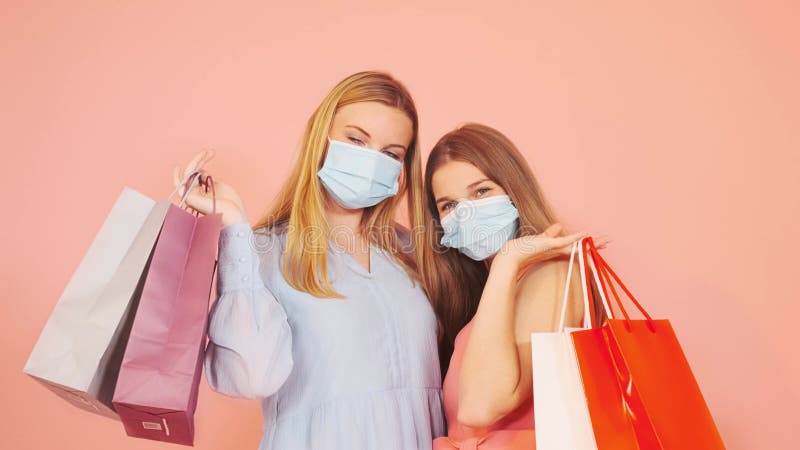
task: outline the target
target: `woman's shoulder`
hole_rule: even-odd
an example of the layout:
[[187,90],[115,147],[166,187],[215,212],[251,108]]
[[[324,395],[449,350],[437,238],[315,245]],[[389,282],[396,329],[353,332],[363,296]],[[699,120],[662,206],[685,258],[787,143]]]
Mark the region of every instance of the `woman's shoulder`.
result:
[[[523,307],[530,303],[555,302],[557,297],[556,292],[561,291],[560,287],[566,282],[565,278],[568,261],[562,261],[558,259],[552,259],[536,263],[524,269],[517,282],[517,303],[518,307]],[[577,274],[577,271],[573,270],[573,276]]]
[[261,239],[266,242],[281,242],[285,241],[287,233],[287,226],[284,224],[277,224],[272,226],[264,225],[257,225],[253,226],[253,233],[256,237]]
[[269,269],[280,264],[280,257],[284,251],[286,239],[286,231],[284,227],[271,226],[273,227],[256,225],[251,227],[251,232],[249,236],[251,249],[257,254],[262,265],[262,269]]
[[[544,285],[549,285],[559,280],[566,282],[566,276],[570,260],[562,258],[554,258],[533,264],[525,268],[518,281],[518,285],[520,289],[539,289],[544,288]],[[572,277],[579,276],[577,268],[577,264],[574,265]]]
[[518,336],[526,337],[529,341],[531,331],[555,331],[559,321],[561,308],[563,304],[565,287],[569,290],[568,297],[567,326],[573,326],[577,316],[582,314],[583,302],[577,296],[581,294],[580,287],[580,274],[576,264],[573,268],[570,283],[567,287],[567,274],[570,260],[562,258],[557,258],[534,264],[521,277],[518,283],[516,310]]

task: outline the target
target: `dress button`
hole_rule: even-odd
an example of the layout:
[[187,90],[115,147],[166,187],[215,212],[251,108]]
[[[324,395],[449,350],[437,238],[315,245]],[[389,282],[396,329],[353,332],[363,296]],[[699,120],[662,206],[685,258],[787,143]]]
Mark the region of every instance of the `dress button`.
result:
[[242,281],[247,281],[249,277],[246,275],[245,274],[242,278]]
[[239,259],[239,263],[240,262],[244,263],[246,260],[246,258],[244,257],[240,257]]

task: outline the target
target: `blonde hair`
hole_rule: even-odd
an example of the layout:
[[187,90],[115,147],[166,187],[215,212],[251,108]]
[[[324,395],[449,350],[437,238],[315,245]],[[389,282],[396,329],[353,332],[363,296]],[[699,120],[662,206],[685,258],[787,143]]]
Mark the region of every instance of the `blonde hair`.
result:
[[418,280],[416,261],[422,249],[420,233],[412,233],[413,247],[417,255],[399,251],[394,219],[396,210],[404,195],[408,193],[408,213],[412,229],[420,229],[423,220],[424,206],[422,186],[421,159],[418,140],[418,117],[415,105],[407,89],[389,74],[376,71],[364,71],[349,76],[333,87],[308,120],[301,144],[299,157],[271,207],[253,227],[256,231],[264,226],[269,232],[285,227],[287,235],[282,272],[289,286],[318,297],[343,298],[332,286],[327,276],[327,241],[330,230],[326,222],[324,188],[316,174],[324,162],[328,134],[335,114],[344,105],[362,102],[378,102],[401,110],[412,120],[413,136],[404,160],[404,174],[401,178],[398,193],[376,205],[365,209],[360,225],[362,230],[368,230],[367,237],[370,241],[390,253],[402,266],[413,280]]

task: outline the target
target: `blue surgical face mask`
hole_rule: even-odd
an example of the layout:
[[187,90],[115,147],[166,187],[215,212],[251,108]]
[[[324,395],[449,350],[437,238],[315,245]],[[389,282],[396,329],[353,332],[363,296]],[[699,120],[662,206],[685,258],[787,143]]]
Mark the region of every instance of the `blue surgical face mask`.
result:
[[441,220],[444,233],[440,243],[445,246],[457,249],[471,259],[481,261],[497,253],[505,243],[516,235],[518,228],[518,212],[507,195],[499,195],[477,200],[460,202],[450,213]]
[[338,204],[345,208],[352,209],[364,208],[375,205],[383,200],[396,194],[399,186],[398,182],[403,163],[380,152],[344,142],[329,139],[326,158],[322,168],[318,172],[318,176],[328,192]]

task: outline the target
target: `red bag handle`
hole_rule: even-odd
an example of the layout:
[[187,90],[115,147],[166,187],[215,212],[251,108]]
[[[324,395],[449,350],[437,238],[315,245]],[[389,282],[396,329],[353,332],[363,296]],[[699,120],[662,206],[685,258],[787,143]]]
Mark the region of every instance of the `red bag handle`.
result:
[[[584,268],[584,277],[587,281],[587,292],[589,295],[589,304],[594,307],[595,301],[591,288],[590,290],[589,273],[594,274],[593,278],[601,296],[601,302],[609,317],[613,317],[613,311],[607,299],[608,293],[603,276],[602,269],[599,265],[594,263],[587,240],[591,237],[584,237],[581,242],[581,258],[585,261]],[[588,309],[593,327],[598,327],[602,325],[597,318],[593,307]]]
[[584,262],[581,266],[583,273],[583,278],[585,281],[585,289],[589,299],[588,306],[588,312],[590,316],[590,323],[593,328],[598,326],[597,319],[594,306],[595,302],[594,296],[591,287],[591,282],[589,266],[589,261],[586,241],[590,238],[588,237],[581,239],[581,256]]
[[[631,327],[631,320],[614,285],[611,278],[619,285],[646,319],[650,330],[655,332],[655,325],[652,318],[604,259],[597,250],[591,237],[587,237],[584,241],[584,252],[587,248],[591,256],[590,262],[594,261],[597,268],[597,272],[601,274],[600,280],[604,294],[608,292],[607,285],[610,289],[617,304],[625,319],[626,328],[630,331]],[[608,309],[612,318],[616,318],[609,304]]]

